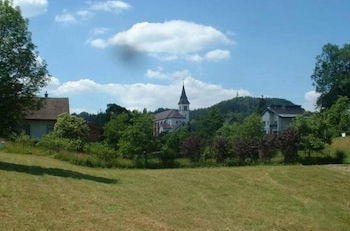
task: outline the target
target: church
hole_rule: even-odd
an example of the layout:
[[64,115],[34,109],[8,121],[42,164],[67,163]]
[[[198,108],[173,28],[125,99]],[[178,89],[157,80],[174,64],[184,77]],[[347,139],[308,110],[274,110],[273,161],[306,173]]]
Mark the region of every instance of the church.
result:
[[153,134],[156,136],[164,132],[171,132],[186,125],[189,122],[190,118],[190,103],[187,97],[184,85],[183,86],[182,91],[178,105],[179,109],[177,110],[174,109],[161,112],[154,115],[154,129]]

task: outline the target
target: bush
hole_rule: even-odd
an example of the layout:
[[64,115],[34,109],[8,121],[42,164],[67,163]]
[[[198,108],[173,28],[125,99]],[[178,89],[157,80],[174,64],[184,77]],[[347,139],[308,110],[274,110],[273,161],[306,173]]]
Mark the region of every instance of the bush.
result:
[[343,164],[346,156],[344,152],[340,151],[336,151],[335,154],[336,155],[330,156],[331,155],[323,156],[317,156],[313,157],[309,156],[304,158],[301,158],[299,161],[304,165],[313,165],[332,164]]
[[24,133],[22,133],[18,135],[14,135],[12,138],[12,139],[15,143],[29,146],[34,146],[36,142],[36,140],[28,135]]
[[59,150],[74,151],[82,151],[84,148],[84,142],[81,140],[76,139],[72,139],[60,138],[55,135],[55,133],[51,133],[41,138],[37,145],[40,147],[45,148],[50,150],[61,151]]
[[278,145],[281,150],[284,157],[284,162],[287,163],[294,163],[297,161],[298,155],[298,146],[300,142],[300,135],[298,131],[293,129],[289,129],[279,134],[278,139]]
[[226,137],[218,136],[220,137],[216,137],[213,144],[213,148],[216,154],[216,158],[217,162],[224,162],[225,160],[226,159],[231,156],[231,145],[229,141]]
[[89,155],[83,154],[75,154],[71,153],[59,152],[53,157],[60,160],[69,162],[76,165],[79,165],[91,167],[104,167],[107,165],[102,161],[100,160],[95,157]]
[[72,139],[78,139],[84,141],[86,141],[89,135],[89,128],[84,119],[64,113],[58,116],[58,119],[56,123],[54,128],[54,132],[57,136],[61,138]]
[[274,134],[268,134],[270,135],[265,135],[262,139],[260,143],[260,159],[264,161],[271,161],[271,159],[277,155],[277,136]]
[[197,162],[200,158],[202,150],[202,148],[204,144],[204,142],[202,138],[198,136],[193,135],[184,140],[181,146],[181,153],[184,157],[188,157],[189,158],[193,161]]
[[254,139],[241,139],[237,141],[236,141],[234,147],[235,145],[235,151],[239,160],[240,164],[244,164],[248,162],[254,162],[258,160],[259,156],[259,142]]
[[101,160],[108,162],[109,162],[118,157],[118,153],[113,149],[102,143],[91,143],[84,146],[84,152],[91,155],[96,157]]

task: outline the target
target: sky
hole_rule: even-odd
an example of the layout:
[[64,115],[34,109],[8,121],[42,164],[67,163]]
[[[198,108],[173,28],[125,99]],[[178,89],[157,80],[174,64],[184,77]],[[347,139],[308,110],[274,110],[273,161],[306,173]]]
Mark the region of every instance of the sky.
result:
[[350,1],[346,0],[210,0],[127,0],[123,1],[109,0],[14,0],[14,4],[20,7],[23,15],[29,19],[29,29],[32,33],[32,39],[41,58],[47,62],[50,75],[50,82],[44,91],[48,91],[50,97],[69,97],[71,112],[86,111],[92,113],[105,110],[108,103],[115,103],[130,109],[143,109],[154,110],[160,107],[176,108],[184,84],[192,109],[206,107],[237,96],[276,97],[287,99],[312,111],[318,95],[314,90],[311,79],[317,55],[321,54],[323,45],[333,43],[341,46],[349,42]]

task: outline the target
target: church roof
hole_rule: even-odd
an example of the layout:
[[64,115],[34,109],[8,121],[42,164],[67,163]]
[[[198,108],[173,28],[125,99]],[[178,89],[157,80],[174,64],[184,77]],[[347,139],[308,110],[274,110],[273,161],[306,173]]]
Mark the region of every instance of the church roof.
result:
[[155,114],[155,120],[160,120],[172,118],[184,118],[184,116],[177,110],[169,110]]
[[190,104],[190,102],[188,100],[185,90],[184,86],[183,85],[181,96],[178,104]]

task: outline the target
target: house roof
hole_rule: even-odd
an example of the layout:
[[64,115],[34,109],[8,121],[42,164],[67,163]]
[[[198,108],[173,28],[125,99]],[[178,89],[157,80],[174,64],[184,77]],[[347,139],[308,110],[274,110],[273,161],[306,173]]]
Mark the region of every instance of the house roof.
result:
[[157,120],[155,121],[160,120],[172,118],[186,118],[177,110],[166,110],[168,111],[161,112],[154,115],[154,119]]
[[290,118],[296,117],[296,116],[304,113],[304,109],[299,105],[288,105],[284,106],[280,105],[272,105],[268,107],[267,108],[264,113],[267,111],[269,111],[276,114],[281,117]]
[[190,104],[190,102],[188,100],[185,90],[184,86],[183,85],[181,96],[178,104]]
[[39,110],[26,113],[25,118],[27,120],[57,120],[58,115],[59,115],[63,113],[69,113],[69,99],[67,98],[42,98],[43,102],[42,101],[42,106]]

